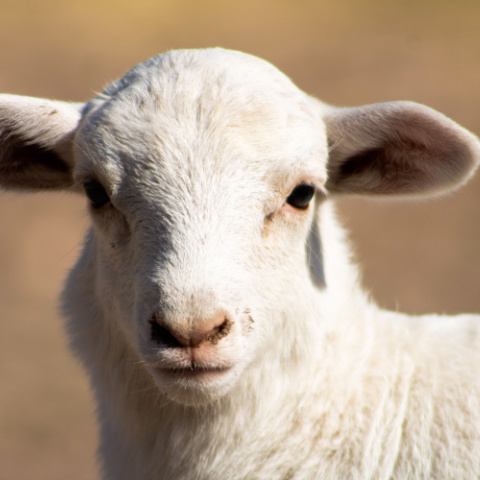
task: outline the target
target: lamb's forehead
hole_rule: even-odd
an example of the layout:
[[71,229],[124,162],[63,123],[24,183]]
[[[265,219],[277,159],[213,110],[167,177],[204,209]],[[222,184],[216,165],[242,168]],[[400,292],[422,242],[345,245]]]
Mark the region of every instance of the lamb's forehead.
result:
[[187,161],[186,152],[197,162],[234,158],[239,161],[242,156],[252,162],[264,162],[264,168],[269,168],[268,161],[286,162],[326,157],[326,138],[324,125],[313,100],[300,90],[282,73],[266,61],[243,53],[219,49],[173,51],[153,58],[135,67],[87,106],[80,134],[91,145],[111,151],[116,149],[135,150],[136,156],[153,157],[158,150],[163,152],[163,162],[168,161],[167,151],[173,161]]
[[105,95],[131,98],[136,95],[145,101],[148,97],[164,104],[182,108],[183,102],[194,101],[212,102],[220,100],[238,107],[246,106],[249,100],[256,100],[258,104],[262,98],[264,103],[281,104],[284,110],[306,102],[306,95],[293,84],[289,78],[267,61],[251,55],[240,52],[216,48],[214,49],[186,50],[175,50],[152,58],[134,67],[118,81],[111,85],[104,91]]

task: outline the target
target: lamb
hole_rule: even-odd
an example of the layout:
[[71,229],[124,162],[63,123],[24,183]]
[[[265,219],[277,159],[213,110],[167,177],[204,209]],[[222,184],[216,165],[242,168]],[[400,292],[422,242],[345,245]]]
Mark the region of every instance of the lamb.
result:
[[342,230],[336,221],[332,202],[342,194],[419,198],[454,190],[470,179],[480,160],[480,144],[475,136],[435,110],[410,102],[393,102],[353,108],[335,108],[306,95],[269,63],[243,53],[218,49],[171,51],[138,65],[90,102],[79,104],[9,95],[0,95],[0,186],[20,190],[61,189],[85,193],[92,224],[80,258],[70,274],[62,297],[71,346],[88,373],[96,397],[100,427],[100,455],[104,480],[420,479],[431,478],[467,479],[480,477],[480,317],[475,315],[414,317],[381,310],[363,292]]

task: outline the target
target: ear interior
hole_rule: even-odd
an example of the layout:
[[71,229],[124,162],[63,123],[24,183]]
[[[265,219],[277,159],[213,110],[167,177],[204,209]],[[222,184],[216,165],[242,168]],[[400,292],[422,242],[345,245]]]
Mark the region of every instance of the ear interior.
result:
[[29,143],[15,135],[12,135],[4,142],[9,144],[3,146],[3,155],[0,159],[0,184],[4,187],[18,189],[56,189],[67,188],[73,183],[72,178],[72,167],[53,150],[34,143]]
[[61,189],[70,187],[73,183],[73,162],[72,147],[75,131],[81,116],[79,105],[40,99],[7,95],[0,95],[0,186],[7,188],[28,190],[49,189]]
[[366,194],[399,194],[418,195],[433,194],[455,188],[464,183],[472,174],[480,161],[480,144],[475,136],[445,116],[427,107],[410,102],[391,102],[350,109],[333,109],[325,118],[331,151],[329,161],[329,175],[327,186],[330,192]]

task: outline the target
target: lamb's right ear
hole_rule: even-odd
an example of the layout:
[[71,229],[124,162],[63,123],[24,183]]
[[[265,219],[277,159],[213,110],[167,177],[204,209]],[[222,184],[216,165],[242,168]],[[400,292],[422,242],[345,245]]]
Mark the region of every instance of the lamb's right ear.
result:
[[52,189],[64,189],[73,185],[73,160],[72,145],[75,132],[80,119],[83,105],[71,103],[13,95],[0,95],[0,187],[25,190]]

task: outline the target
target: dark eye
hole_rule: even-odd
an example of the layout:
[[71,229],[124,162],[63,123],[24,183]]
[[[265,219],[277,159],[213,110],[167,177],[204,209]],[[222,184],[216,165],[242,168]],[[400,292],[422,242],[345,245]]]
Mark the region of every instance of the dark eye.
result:
[[83,184],[85,192],[91,203],[93,208],[98,209],[100,208],[110,201],[110,199],[107,193],[104,188],[97,180],[91,180]]
[[286,203],[298,209],[306,209],[314,196],[315,190],[314,186],[307,184],[300,184],[295,187],[287,198]]

